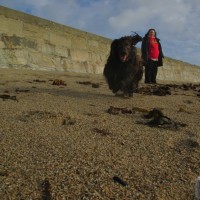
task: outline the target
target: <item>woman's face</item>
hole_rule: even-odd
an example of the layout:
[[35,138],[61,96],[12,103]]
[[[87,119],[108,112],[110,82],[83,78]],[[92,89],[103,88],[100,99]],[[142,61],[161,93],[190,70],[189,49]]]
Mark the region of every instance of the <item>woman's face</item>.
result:
[[155,31],[154,30],[150,30],[148,35],[151,37],[155,37]]

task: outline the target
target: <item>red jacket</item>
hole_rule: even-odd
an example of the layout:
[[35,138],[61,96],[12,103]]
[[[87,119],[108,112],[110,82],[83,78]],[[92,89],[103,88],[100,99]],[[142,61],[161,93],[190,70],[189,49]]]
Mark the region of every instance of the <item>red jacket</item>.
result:
[[[145,36],[143,39],[141,47],[142,59],[147,63],[149,55],[149,47],[148,36]],[[161,43],[160,45],[160,40],[158,38],[154,38],[157,40],[159,48],[158,64],[158,66],[163,66],[163,60],[162,60],[164,57],[162,50]]]

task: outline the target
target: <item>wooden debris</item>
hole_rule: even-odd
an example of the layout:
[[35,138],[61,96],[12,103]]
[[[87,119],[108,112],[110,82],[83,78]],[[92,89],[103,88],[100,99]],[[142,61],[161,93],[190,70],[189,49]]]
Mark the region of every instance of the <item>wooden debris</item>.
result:
[[90,85],[94,88],[99,88],[100,86],[100,84],[98,83],[93,83],[89,81],[78,81],[75,83],[86,85]]
[[4,99],[2,100],[7,100],[8,99],[18,101],[16,97],[17,96],[12,96],[5,94],[1,95],[0,94],[0,98]]
[[155,109],[151,110],[148,114],[144,115],[144,118],[149,119],[151,120],[143,123],[151,127],[155,127],[168,128],[176,130],[180,127],[183,127],[188,126],[186,124],[178,122],[176,122],[170,119],[169,117],[165,116],[164,115],[161,111],[161,110],[154,108]]
[[52,84],[52,85],[56,85],[60,86],[61,85],[66,86],[66,84],[63,80],[55,79]]
[[45,83],[47,81],[43,80],[42,80],[37,79],[33,80],[33,82]]
[[112,106],[110,106],[110,108],[106,111],[110,114],[115,115],[122,113],[123,114],[132,114],[136,112],[132,109],[124,108],[120,108]]
[[127,187],[128,183],[117,176],[114,176],[113,179],[114,181],[120,184],[125,187],[126,185]]
[[45,179],[42,184],[42,200],[51,200],[52,199],[51,190],[51,185],[48,179]]

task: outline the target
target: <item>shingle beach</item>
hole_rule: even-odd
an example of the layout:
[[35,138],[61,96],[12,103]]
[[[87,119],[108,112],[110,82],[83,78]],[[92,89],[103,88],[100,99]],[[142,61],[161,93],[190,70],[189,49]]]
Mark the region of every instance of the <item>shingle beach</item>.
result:
[[[0,188],[0,200],[23,200],[48,199],[63,200],[67,199],[74,200],[84,199],[93,200],[138,200],[142,199],[155,200],[195,200],[194,190],[195,180],[200,174],[200,85],[170,85],[170,94],[164,95],[148,94],[144,87],[150,87],[141,82],[140,86],[144,92],[135,93],[133,97],[128,99],[114,96],[109,89],[102,75],[83,74],[64,72],[49,72],[20,69],[6,69],[0,68]],[[150,119],[143,117],[155,108],[160,110],[167,119],[173,121],[172,126],[165,124],[150,127]],[[166,85],[171,83],[161,83]]]

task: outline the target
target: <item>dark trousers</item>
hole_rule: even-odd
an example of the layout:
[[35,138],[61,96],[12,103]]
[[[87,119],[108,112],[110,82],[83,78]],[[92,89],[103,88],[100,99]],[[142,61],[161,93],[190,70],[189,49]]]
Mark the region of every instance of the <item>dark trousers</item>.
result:
[[158,68],[158,61],[154,61],[149,59],[146,66],[145,67],[145,83],[156,83],[156,80]]

